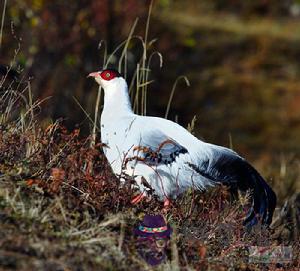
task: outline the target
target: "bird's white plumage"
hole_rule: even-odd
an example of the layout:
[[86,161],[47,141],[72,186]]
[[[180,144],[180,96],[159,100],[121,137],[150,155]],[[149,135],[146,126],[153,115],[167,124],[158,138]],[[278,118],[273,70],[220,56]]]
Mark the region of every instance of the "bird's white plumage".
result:
[[[209,144],[198,139],[181,126],[171,121],[160,118],[136,115],[132,112],[127,91],[127,84],[123,78],[116,78],[114,84],[111,84],[105,88],[105,99],[104,108],[101,118],[101,139],[108,147],[105,152],[114,172],[120,176],[122,171],[128,175],[134,176],[139,184],[142,191],[144,188],[140,182],[141,177],[144,177],[154,190],[156,194],[162,198],[167,197],[175,197],[191,186],[201,189],[214,185],[211,180],[202,176],[189,166],[189,164],[198,165],[204,161],[208,161],[213,157],[212,151],[226,152],[230,154],[237,154],[226,148]],[[142,161],[138,158],[144,158],[144,154],[142,150],[137,150],[137,147],[148,147],[153,151],[157,151],[160,145],[167,141],[171,143],[165,143],[159,152],[163,155],[170,156],[172,149],[186,149],[187,152],[176,155],[175,160],[167,164],[163,161],[157,161],[152,163],[146,160]]]
[[107,70],[90,74],[104,88],[104,106],[101,118],[101,141],[107,145],[103,150],[114,172],[118,177],[124,174],[134,177],[141,191],[145,191],[144,180],[148,182],[156,195],[163,199],[175,197],[191,186],[201,190],[220,183],[229,185],[234,193],[237,189],[244,191],[251,189],[252,193],[252,207],[244,223],[250,226],[256,224],[258,220],[257,215],[261,218],[263,223],[270,224],[276,203],[276,195],[256,170],[235,152],[227,148],[203,142],[194,136],[181,126],[171,121],[156,117],[140,116],[132,112],[126,81],[115,71]]

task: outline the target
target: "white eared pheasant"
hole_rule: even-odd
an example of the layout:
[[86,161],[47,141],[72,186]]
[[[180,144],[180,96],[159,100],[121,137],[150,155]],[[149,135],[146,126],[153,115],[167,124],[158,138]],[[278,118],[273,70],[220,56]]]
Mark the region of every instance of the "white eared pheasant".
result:
[[174,198],[191,186],[201,190],[220,184],[228,185],[233,192],[238,189],[242,191],[251,190],[252,206],[244,222],[248,227],[255,224],[260,220],[263,224],[270,225],[276,202],[276,196],[274,192],[260,175],[248,162],[233,151],[227,148],[203,142],[198,139],[177,123],[162,118],[136,115],[132,110],[126,81],[115,69],[106,69],[102,71],[90,73],[89,76],[94,77],[97,83],[104,88],[104,106],[101,118],[101,139],[108,147],[104,148],[104,152],[114,172],[118,176],[125,174],[134,177],[142,193],[139,199],[144,195],[148,185],[144,185],[146,180],[156,194],[167,204],[169,198]]

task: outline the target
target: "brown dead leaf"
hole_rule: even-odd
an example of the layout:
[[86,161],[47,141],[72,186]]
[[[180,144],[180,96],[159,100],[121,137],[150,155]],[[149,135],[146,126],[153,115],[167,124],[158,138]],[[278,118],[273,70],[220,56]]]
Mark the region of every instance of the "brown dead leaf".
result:
[[29,179],[27,181],[26,179],[26,184],[27,186],[31,186],[36,182],[32,179]]
[[50,176],[52,180],[52,182],[50,186],[50,191],[54,193],[56,193],[58,192],[60,187],[62,183],[65,178],[65,171],[62,169],[57,168],[53,168],[52,167]]
[[198,249],[198,253],[201,260],[204,260],[206,256],[207,250],[206,246],[202,245],[200,245]]

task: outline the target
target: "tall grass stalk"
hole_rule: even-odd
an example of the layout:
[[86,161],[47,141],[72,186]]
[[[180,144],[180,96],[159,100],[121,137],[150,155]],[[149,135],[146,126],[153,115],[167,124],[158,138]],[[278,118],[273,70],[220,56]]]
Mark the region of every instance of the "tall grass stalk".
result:
[[[92,148],[95,144],[96,140],[97,125],[99,112],[99,109],[101,98],[102,89],[100,85],[99,86],[97,94],[95,109],[94,113],[94,117],[92,135],[91,146]],[[105,41],[101,41],[99,44],[98,48],[101,49],[103,43],[104,45],[104,53],[103,62],[104,66],[106,65],[107,53],[107,45]]]
[[[149,57],[149,59],[147,65],[147,71],[150,71],[150,65],[153,57],[157,55],[159,59],[159,67],[161,68],[163,64],[163,58],[161,54],[157,51],[154,51]],[[147,90],[148,92],[147,85],[145,89],[144,102],[144,108],[143,115],[146,115],[147,109]],[[150,83],[154,81],[149,81],[149,72],[147,72],[146,75],[145,81]]]
[[132,40],[133,34],[135,30],[136,26],[138,22],[138,18],[136,18],[130,30],[130,32],[127,39],[126,38],[125,44],[123,50],[119,59],[118,71],[121,73],[122,73],[122,63],[124,66],[124,70],[123,75],[124,73],[124,78],[127,79],[127,57],[128,47],[131,40]]
[[[148,71],[144,69],[146,67],[147,51],[148,43],[147,45],[148,40],[148,36],[150,23],[150,19],[153,5],[153,0],[151,0],[150,6],[149,7],[146,25],[144,41],[143,59],[142,64],[142,75],[141,79],[143,83],[144,82],[147,80],[148,76]],[[141,108],[141,112],[140,110],[141,115],[145,115],[146,113],[146,103],[147,85],[143,85],[145,86],[142,86],[142,93]]]
[[3,30],[5,17],[7,2],[7,0],[4,0],[4,3],[2,13],[1,23],[0,34],[0,50],[2,46],[2,42]]
[[165,117],[167,120],[169,112],[173,98],[177,85],[179,81],[179,80],[183,79],[188,87],[189,85],[190,87],[190,83],[187,77],[182,75],[183,76],[179,76],[174,83],[172,89],[168,102],[165,114]]

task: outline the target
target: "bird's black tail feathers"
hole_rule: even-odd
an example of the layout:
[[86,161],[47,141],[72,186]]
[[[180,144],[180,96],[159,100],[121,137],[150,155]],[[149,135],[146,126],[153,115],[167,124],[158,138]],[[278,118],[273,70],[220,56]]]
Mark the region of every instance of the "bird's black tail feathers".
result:
[[252,190],[251,191],[252,205],[245,220],[243,224],[248,227],[251,227],[259,222],[260,220],[263,225],[271,225],[273,213],[276,206],[277,199],[276,195],[272,189],[255,169],[251,166],[247,164],[250,180],[246,183],[250,186],[247,188]]
[[218,153],[214,156],[218,158],[213,161],[205,161],[200,165],[187,164],[199,174],[211,182],[227,185],[231,191],[235,191],[239,190],[245,192],[249,190],[251,191],[251,195],[252,205],[243,224],[247,227],[251,227],[260,221],[264,225],[271,225],[273,213],[276,206],[276,195],[272,189],[258,172],[247,161],[240,157],[234,156],[231,153],[223,154]]

